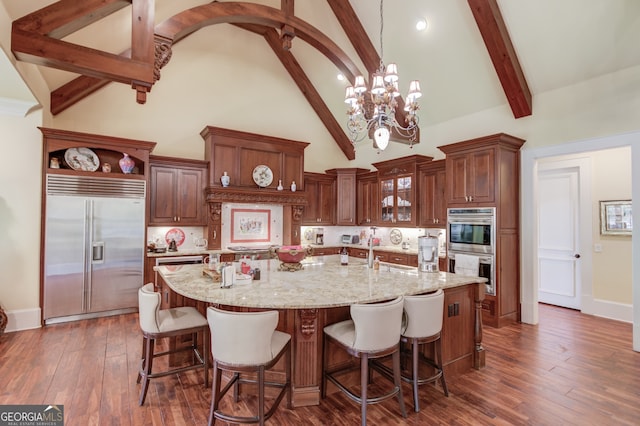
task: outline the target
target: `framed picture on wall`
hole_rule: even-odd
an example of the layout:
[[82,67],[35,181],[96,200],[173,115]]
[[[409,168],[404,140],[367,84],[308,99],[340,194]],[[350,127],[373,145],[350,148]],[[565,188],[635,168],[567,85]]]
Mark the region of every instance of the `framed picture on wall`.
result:
[[269,242],[271,237],[271,209],[231,209],[231,243],[246,242]]
[[610,201],[600,201],[601,229],[601,235],[631,235],[633,230],[632,209],[632,204],[631,200],[614,200]]

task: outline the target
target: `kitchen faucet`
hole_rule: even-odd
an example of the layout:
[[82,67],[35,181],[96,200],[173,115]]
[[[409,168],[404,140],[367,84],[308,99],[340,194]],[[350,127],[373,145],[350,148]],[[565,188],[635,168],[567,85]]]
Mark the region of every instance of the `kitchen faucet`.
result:
[[369,238],[369,249],[368,262],[368,266],[369,268],[373,268],[374,263],[373,248],[373,242],[376,228],[377,227],[373,226],[369,228],[372,230],[372,231]]

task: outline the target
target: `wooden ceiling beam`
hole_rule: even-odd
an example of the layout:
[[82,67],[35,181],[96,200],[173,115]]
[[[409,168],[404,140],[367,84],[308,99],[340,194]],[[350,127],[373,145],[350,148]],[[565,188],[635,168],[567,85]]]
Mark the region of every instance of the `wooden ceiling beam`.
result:
[[93,23],[121,9],[131,5],[131,1],[123,0],[85,0],[80,2],[76,0],[59,0],[59,1],[16,20],[14,24],[24,30],[41,34],[56,39],[61,39],[68,35]]
[[[13,22],[11,42],[12,51],[18,60],[35,64],[59,69],[100,79],[105,79],[131,85],[137,92],[137,101],[143,104],[153,83],[154,60],[153,41],[153,25],[155,8],[153,0],[88,0],[79,3],[73,0],[61,0]],[[112,13],[128,5],[132,6],[132,33],[131,58],[117,55],[60,40],[54,37],[62,37]]]
[[496,0],[468,0],[468,2],[489,54],[515,118],[532,115],[532,97],[524,75]]
[[294,81],[306,99],[344,154],[348,160],[355,160],[355,150],[350,140],[345,133],[343,128],[335,119],[333,115],[298,62],[290,51],[282,48],[279,38],[275,30],[269,29],[263,36]]
[[350,160],[355,160],[355,151],[352,143],[345,133],[343,128],[335,119],[333,115],[298,62],[290,51],[282,47],[277,34],[275,30],[269,27],[250,24],[233,24],[236,26],[243,29],[257,34],[263,36],[294,81],[330,134],[343,152],[346,158]]

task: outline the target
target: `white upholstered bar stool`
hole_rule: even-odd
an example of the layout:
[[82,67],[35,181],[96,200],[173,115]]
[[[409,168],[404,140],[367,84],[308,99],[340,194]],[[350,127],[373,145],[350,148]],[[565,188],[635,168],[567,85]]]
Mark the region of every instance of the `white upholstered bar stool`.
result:
[[[138,375],[137,383],[143,382],[140,395],[139,405],[144,405],[150,379],[174,374],[193,369],[204,369],[204,386],[208,388],[208,356],[203,356],[198,349],[198,333],[201,332],[203,336],[203,353],[207,354],[207,348],[209,344],[209,328],[206,318],[193,307],[182,307],[160,310],[161,295],[154,291],[154,283],[148,283],[140,288],[138,292],[139,310],[139,322],[143,335],[143,347],[141,365]],[[192,364],[159,372],[152,372],[153,358],[187,350],[193,351]],[[155,344],[157,339],[189,334],[192,336],[191,345],[158,353],[155,353]]]
[[[287,396],[287,408],[292,408],[291,377],[291,335],[276,330],[279,317],[278,311],[247,312],[232,312],[210,307],[206,310],[211,334],[211,347],[213,359],[213,374],[212,399],[208,425],[214,425],[216,418],[233,423],[258,423],[262,426],[274,413],[286,392]],[[225,413],[219,409],[220,401],[231,387],[234,386],[234,401],[238,402],[238,385],[246,383],[257,384],[258,398],[258,412],[255,417],[237,416]],[[285,382],[265,381],[265,371],[273,368],[284,355]],[[280,390],[269,410],[265,412],[265,386],[275,387]],[[221,380],[223,371],[231,371],[232,377],[221,390]],[[241,377],[240,373],[254,373],[257,379]]]
[[[434,293],[404,297],[404,307],[406,318],[406,327],[401,336],[401,342],[411,345],[412,375],[408,377],[403,375],[403,380],[412,383],[413,389],[414,408],[415,412],[419,412],[418,386],[427,383],[434,382],[440,379],[444,394],[448,397],[448,391],[442,366],[441,335],[443,320],[444,292],[440,289]],[[419,360],[434,368],[435,373],[429,377],[419,378]],[[433,359],[427,358],[420,350],[423,344],[434,343]]]
[[[407,417],[403,399],[399,349],[403,311],[403,298],[401,296],[388,302],[367,304],[355,304],[350,307],[351,320],[347,320],[324,327],[323,383],[322,396],[326,398],[327,379],[333,383],[351,399],[361,405],[361,425],[366,425],[367,405],[378,403],[397,395],[402,416]],[[333,370],[328,369],[329,347],[329,342],[333,342],[352,356],[360,359],[360,395],[347,388],[337,377],[343,374],[358,369],[351,366],[342,366]],[[388,392],[382,395],[373,397],[368,396],[368,392],[370,360],[388,356],[392,355],[393,369],[393,388]]]

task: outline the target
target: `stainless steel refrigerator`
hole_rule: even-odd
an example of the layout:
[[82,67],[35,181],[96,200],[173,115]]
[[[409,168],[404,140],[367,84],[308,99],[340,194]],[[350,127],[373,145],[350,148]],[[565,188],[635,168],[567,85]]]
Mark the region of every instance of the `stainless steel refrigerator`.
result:
[[145,244],[145,198],[146,184],[144,180],[93,178],[59,175],[48,175],[46,183],[46,208],[43,274],[43,317],[46,324],[136,311],[138,306],[137,292],[143,283]]

